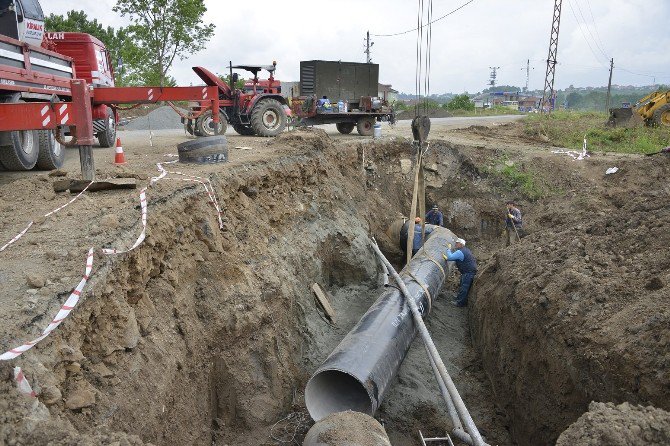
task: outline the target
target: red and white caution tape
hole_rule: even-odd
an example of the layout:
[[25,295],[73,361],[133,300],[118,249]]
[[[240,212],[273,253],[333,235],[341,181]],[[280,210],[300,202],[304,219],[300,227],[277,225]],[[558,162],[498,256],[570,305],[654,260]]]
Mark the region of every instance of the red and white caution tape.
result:
[[[217,213],[217,217],[220,229],[223,229],[222,212],[217,199],[214,188],[210,179],[202,177],[187,174],[177,171],[169,171],[165,170],[161,163],[157,163],[157,167],[161,173],[165,172],[169,174],[180,176],[184,178],[175,178],[178,180],[193,182],[201,184],[207,193],[210,201],[214,207]],[[164,164],[171,164],[177,161],[172,161]]]
[[142,189],[139,194],[141,213],[142,230],[134,244],[130,248],[125,250],[114,248],[110,249],[108,248],[104,248],[100,251],[105,255],[114,255],[129,252],[137,248],[146,238],[147,220],[147,213],[148,215],[146,193],[147,189],[167,175],[167,172],[161,171],[160,175],[151,179],[149,185]]
[[81,280],[72,292],[53,319],[38,338],[10,350],[0,355],[0,360],[7,360],[16,358],[26,351],[30,349],[40,341],[48,336],[70,313],[77,304],[79,300],[84,287],[89,279],[92,270],[94,249],[90,248],[87,255],[85,271]]
[[[55,214],[61,210],[68,206],[79,198],[89,187],[93,183],[89,183],[82,191],[73,198],[63,205],[51,211],[44,215],[45,218]],[[8,242],[0,248],[0,252],[4,251],[4,250],[17,241],[34,225],[34,221],[30,221],[25,229],[24,229]]]
[[[168,175],[172,174],[182,176],[176,180],[195,182],[202,184],[216,210],[220,228],[223,228],[222,213],[212,184],[209,179],[185,174],[180,172],[169,172],[158,162],[159,175],[152,178],[148,186],[142,189],[139,194],[141,211],[142,230],[132,247],[126,250],[112,249],[102,249],[101,252],[106,255],[112,255],[124,253],[131,251],[138,247],[146,238],[147,220],[147,203],[146,192],[148,188]],[[14,348],[0,355],[0,360],[8,360],[16,358],[45,338],[67,317],[77,304],[84,288],[91,275],[93,264],[94,249],[90,248],[87,255],[85,272],[81,280],[51,322],[43,331],[39,337],[20,346]],[[89,183],[80,193],[67,203],[44,216],[47,217],[56,213],[73,202],[82,195],[90,185]],[[27,388],[32,392],[28,383],[19,368],[20,379],[16,377],[17,385]],[[21,237],[33,224],[32,220],[29,225],[17,236],[0,249],[2,251]]]
[[34,398],[36,397],[36,393],[32,389],[21,368],[17,366],[14,369],[14,378],[16,382],[19,392]]

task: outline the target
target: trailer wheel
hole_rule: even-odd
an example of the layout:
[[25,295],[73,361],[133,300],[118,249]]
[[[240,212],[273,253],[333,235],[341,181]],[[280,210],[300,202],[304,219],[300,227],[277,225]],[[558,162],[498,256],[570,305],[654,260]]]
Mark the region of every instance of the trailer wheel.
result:
[[228,152],[226,136],[220,135],[218,136],[205,137],[180,143],[177,147],[178,151],[179,161],[183,163],[208,164],[219,163],[228,161]]
[[[36,166],[39,152],[38,143],[38,136],[36,131],[27,130],[25,131],[14,131],[0,132],[0,164],[7,170],[29,170]],[[20,99],[20,94],[14,94],[4,98],[0,102],[15,103],[24,101]]]
[[336,127],[339,133],[344,134],[350,134],[353,130],[356,125],[354,124],[356,123],[346,122],[342,122],[340,123],[336,123]]
[[194,127],[194,132],[199,136],[213,136],[225,134],[228,123],[223,113],[219,113],[220,120],[218,124],[214,123],[211,110],[209,110],[196,119]]
[[35,132],[38,136],[39,153],[36,165],[39,170],[48,170],[59,169],[63,164],[65,157],[65,148],[57,141],[53,130],[40,130]]
[[372,136],[374,132],[374,126],[376,119],[372,117],[363,117],[358,120],[357,126],[357,130],[360,136]]
[[107,106],[107,114],[105,120],[105,130],[100,132],[96,134],[100,147],[107,148],[114,147],[116,142],[116,136],[117,132],[116,125],[116,120],[113,112],[111,108]]
[[670,103],[662,106],[657,109],[653,114],[653,121],[655,125],[660,126],[670,126]]
[[239,135],[246,136],[254,136],[255,134],[254,130],[250,126],[239,124],[233,124],[233,128]]
[[258,102],[254,107],[251,114],[251,126],[257,136],[270,137],[277,136],[285,129],[287,120],[286,114],[280,102],[274,99],[265,99]]

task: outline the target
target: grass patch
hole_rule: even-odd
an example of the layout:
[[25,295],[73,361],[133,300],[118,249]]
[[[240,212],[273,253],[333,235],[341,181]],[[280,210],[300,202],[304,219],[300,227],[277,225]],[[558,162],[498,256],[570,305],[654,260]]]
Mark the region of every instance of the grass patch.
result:
[[546,196],[553,192],[560,192],[557,190],[552,190],[542,181],[540,176],[534,172],[524,169],[520,169],[518,165],[512,162],[504,155],[495,159],[491,164],[480,167],[482,172],[491,177],[496,177],[508,188],[516,191],[533,201]]
[[530,136],[544,135],[549,138],[552,144],[570,149],[581,150],[584,136],[586,135],[588,148],[593,151],[627,153],[650,153],[658,151],[670,144],[670,127],[646,127],[642,126],[610,128],[605,126],[608,116],[604,113],[590,112],[556,111],[549,115],[542,115],[538,114],[528,115],[524,120],[524,132]]
[[485,116],[513,115],[524,114],[515,109],[511,109],[506,107],[494,107],[485,109],[465,110],[448,110],[453,116],[460,117]]

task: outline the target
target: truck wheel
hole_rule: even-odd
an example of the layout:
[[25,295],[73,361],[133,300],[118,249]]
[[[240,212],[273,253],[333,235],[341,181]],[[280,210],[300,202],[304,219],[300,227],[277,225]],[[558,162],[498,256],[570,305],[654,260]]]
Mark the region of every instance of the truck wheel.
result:
[[228,162],[228,152],[226,136],[220,135],[218,136],[206,137],[181,143],[177,145],[179,161],[183,163],[210,164]]
[[63,164],[65,157],[65,149],[56,139],[54,131],[50,130],[40,130],[35,132],[38,136],[39,155],[36,165],[39,170],[48,170],[59,169]]
[[227,121],[225,117],[222,113],[219,113],[220,122],[217,124],[214,123],[211,110],[204,113],[196,119],[194,127],[194,133],[198,134],[198,136],[215,136],[224,134],[227,128]]
[[655,125],[660,126],[670,126],[670,104],[665,104],[657,109],[653,114],[653,121]]
[[350,134],[353,130],[355,126],[355,123],[347,122],[343,122],[341,123],[336,123],[336,127],[340,134]]
[[360,136],[372,136],[374,131],[374,126],[376,119],[372,117],[363,117],[358,120],[357,126],[357,130]]
[[[24,131],[16,131],[0,132],[0,162],[5,169],[10,170],[29,170],[36,166],[39,152],[38,143],[38,136],[36,131],[28,130]],[[13,103],[25,101],[20,99],[20,94],[14,94],[4,98],[1,102]]]
[[100,132],[96,134],[100,147],[107,148],[114,147],[116,142],[116,122],[114,114],[111,108],[107,107],[107,115],[105,121],[105,130]]
[[264,99],[257,103],[254,107],[251,114],[251,126],[257,136],[270,137],[279,135],[286,127],[287,118],[281,103],[274,99]]
[[250,126],[239,124],[233,124],[233,128],[239,135],[246,136],[254,136],[255,134],[254,130]]

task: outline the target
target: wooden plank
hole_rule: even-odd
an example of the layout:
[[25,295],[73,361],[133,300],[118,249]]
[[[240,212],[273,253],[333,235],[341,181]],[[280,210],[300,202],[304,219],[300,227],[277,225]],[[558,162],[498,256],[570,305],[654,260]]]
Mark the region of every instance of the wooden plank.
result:
[[[86,190],[92,192],[116,189],[135,189],[137,186],[137,180],[134,178],[114,178],[110,179],[96,181]],[[71,193],[76,193],[80,192],[88,185],[89,181],[79,180],[72,180],[69,188]]]
[[324,291],[318,283],[314,283],[312,286],[312,289],[319,303],[320,304],[329,320],[334,323],[335,321],[335,311],[331,305]]

